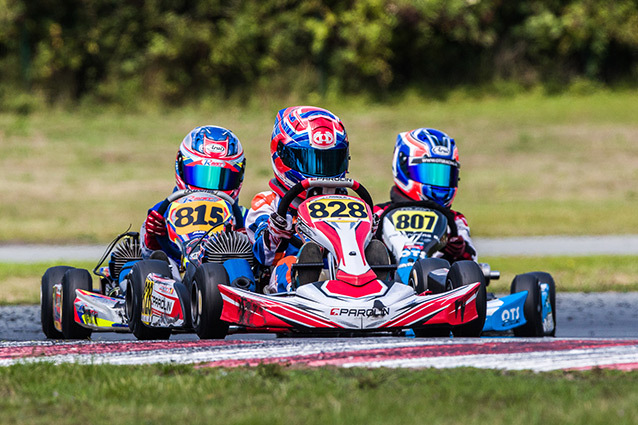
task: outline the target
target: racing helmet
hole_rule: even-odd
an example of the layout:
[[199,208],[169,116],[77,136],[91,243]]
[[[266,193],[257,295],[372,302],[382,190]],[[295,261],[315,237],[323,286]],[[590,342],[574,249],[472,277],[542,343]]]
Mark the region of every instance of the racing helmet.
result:
[[415,200],[431,200],[442,206],[450,207],[457,192],[460,168],[458,150],[454,140],[445,133],[435,129],[427,128],[420,128],[398,134],[393,155],[392,170],[396,187],[409,198]]
[[[321,108],[309,106],[296,106],[283,109],[278,112],[274,125],[270,143],[271,161],[273,169],[277,182],[286,189],[307,178],[316,177],[325,177],[340,178],[345,177],[349,163],[349,144],[346,131],[340,119],[329,111]],[[271,184],[275,190],[279,191],[275,186]]]
[[246,161],[241,143],[233,132],[222,127],[209,125],[195,128],[181,142],[176,158],[175,169],[176,186],[180,189],[199,189],[220,191],[226,193],[236,200],[239,194],[243,181]]

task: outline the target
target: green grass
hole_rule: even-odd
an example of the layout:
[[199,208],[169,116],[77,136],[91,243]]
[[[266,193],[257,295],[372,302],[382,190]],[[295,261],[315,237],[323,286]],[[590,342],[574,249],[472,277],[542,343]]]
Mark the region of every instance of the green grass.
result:
[[[508,294],[512,280],[516,274],[534,271],[545,271],[551,273],[555,280],[558,292],[593,292],[616,291],[623,292],[638,291],[638,256],[592,256],[574,257],[561,256],[557,257],[480,257],[481,261],[490,263],[492,269],[501,271],[501,279],[490,282],[489,291]],[[0,294],[0,305],[35,304],[39,302],[40,278],[47,268],[59,264],[51,262],[30,264],[18,263],[0,263],[0,280],[2,287]],[[67,262],[66,265],[92,270],[96,264],[92,262]],[[98,279],[94,276],[94,287],[98,288]]]
[[[39,304],[41,278],[47,268],[58,265],[63,265],[59,262],[52,262],[48,263],[0,263],[0,287],[2,288],[0,292],[0,305]],[[64,262],[64,265],[87,269],[92,271],[97,262],[97,258],[95,262]],[[94,288],[98,288],[98,280],[94,276]]]
[[501,271],[501,278],[490,283],[489,290],[493,292],[509,293],[512,280],[516,274],[534,271],[545,271],[550,273],[555,280],[557,292],[599,292],[616,291],[621,292],[638,291],[638,256],[617,256],[605,255],[603,256],[594,256],[572,257],[567,256],[545,257],[483,257],[479,260],[489,263],[492,269]]
[[298,99],[286,102],[255,100],[241,108],[217,102],[177,109],[124,112],[109,109],[49,110],[22,116],[0,112],[0,217],[0,241],[105,243],[130,225],[138,229],[149,207],[172,191],[175,153],[184,135],[198,124],[219,124],[230,128],[239,136],[246,150],[248,168],[240,202],[247,206],[255,193],[265,189],[272,172],[269,157],[269,139],[276,110],[287,105],[309,103],[327,107],[343,119],[351,142],[351,175],[368,187],[376,202],[386,201],[391,183],[391,153],[397,133],[425,125],[442,129],[457,139],[462,163],[460,188],[454,206],[468,217],[474,236],[511,236],[557,234],[610,234],[638,228],[638,192],[634,183],[638,178],[638,169],[634,163],[638,150],[638,91],[602,91],[588,95],[568,94],[550,97],[534,92],[505,98],[471,97],[460,91],[444,99],[431,99],[408,93],[393,103],[378,104],[359,99],[345,99],[338,102]]
[[186,422],[190,424],[349,424],[530,424],[635,424],[638,420],[638,372],[623,373],[612,371],[533,373],[468,369],[434,370],[379,370],[323,368],[311,369],[264,365],[248,369],[200,369],[190,366],[171,365],[122,367],[37,364],[0,368],[0,422],[9,424],[117,424],[121,423],[144,424]]

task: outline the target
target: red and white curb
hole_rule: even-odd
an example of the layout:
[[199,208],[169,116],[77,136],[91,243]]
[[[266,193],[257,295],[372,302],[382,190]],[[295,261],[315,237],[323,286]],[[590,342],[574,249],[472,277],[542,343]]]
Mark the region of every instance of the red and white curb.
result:
[[203,341],[99,342],[86,341],[78,342],[0,342],[0,366],[8,366],[19,363],[42,362],[88,364],[111,364],[116,365],[162,363],[189,363],[204,367],[224,367],[255,366],[261,363],[275,363],[313,367],[326,366],[351,367],[434,368],[469,367],[493,369],[547,371],[561,369],[588,370],[596,367],[629,370],[638,370],[638,340],[616,339],[548,339],[485,338],[477,339],[340,338],[336,339],[291,339]]

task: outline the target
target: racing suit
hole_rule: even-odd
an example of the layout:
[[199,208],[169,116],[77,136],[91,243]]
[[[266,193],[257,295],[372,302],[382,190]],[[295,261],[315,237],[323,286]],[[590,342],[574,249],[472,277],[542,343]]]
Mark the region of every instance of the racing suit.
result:
[[[281,198],[281,190],[271,190],[258,193],[253,199],[250,208],[247,213],[245,223],[247,235],[253,246],[253,252],[257,261],[264,267],[275,266],[271,275],[269,283],[265,290],[269,293],[282,292],[287,292],[291,290],[291,268],[297,256],[299,249],[291,244],[286,240],[279,240],[272,238],[268,230],[269,226],[268,222],[271,215],[276,212]],[[303,199],[296,198],[288,212],[288,216],[292,218],[293,223],[296,219],[296,207]],[[271,180],[270,184],[273,189],[277,189],[277,182]]]
[[[452,210],[451,210],[454,215],[455,220],[454,220],[458,230],[458,234],[465,242],[463,250],[455,255],[451,255],[444,247],[442,251],[438,251],[433,254],[433,257],[438,258],[442,258],[452,263],[461,260],[467,260],[478,261],[477,253],[470,235],[470,230],[469,225],[465,217],[462,213]],[[391,201],[375,205],[374,213],[380,216],[385,209],[392,204],[402,202],[414,201],[406,196],[395,186],[392,186],[390,193],[390,197]]]

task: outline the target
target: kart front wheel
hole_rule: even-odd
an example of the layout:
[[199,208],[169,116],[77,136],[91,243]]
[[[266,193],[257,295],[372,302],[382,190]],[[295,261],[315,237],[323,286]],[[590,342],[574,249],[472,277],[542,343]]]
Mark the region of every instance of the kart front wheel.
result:
[[[556,331],[555,306],[555,284],[553,278],[549,273],[541,272],[531,272],[515,276],[511,286],[511,293],[515,293],[525,291],[529,291],[524,304],[524,315],[527,322],[523,325],[513,329],[514,335],[518,337],[533,337],[554,336]],[[544,298],[542,285],[547,285]]]
[[75,321],[76,313],[74,303],[76,296],[76,290],[80,289],[88,291],[92,291],[92,278],[88,271],[84,269],[68,269],[65,273],[62,279],[62,299],[61,318],[62,332],[65,339],[85,339],[91,336],[92,331],[82,326]]
[[196,269],[191,286],[191,316],[194,330],[201,339],[224,339],[228,333],[229,323],[225,322],[220,319],[223,306],[223,301],[217,285],[229,285],[228,275],[224,266],[216,263],[205,263]]
[[147,276],[152,273],[167,277],[172,275],[168,265],[165,261],[159,260],[143,260],[135,263],[129,275],[129,283],[126,295],[126,308],[129,324],[129,328],[138,340],[165,340],[170,338],[171,332],[171,328],[160,328],[150,327],[142,322],[142,303],[145,293]]
[[54,307],[53,302],[53,286],[61,282],[64,274],[74,267],[66,266],[55,266],[47,269],[41,280],[40,300],[41,310],[41,324],[43,332],[48,339],[64,339],[64,334],[55,328],[53,316]]
[[463,260],[452,264],[448,273],[446,282],[449,290],[458,288],[465,285],[477,282],[482,282],[475,300],[478,317],[470,322],[462,325],[454,326],[452,330],[453,335],[459,337],[479,337],[485,324],[487,309],[487,298],[485,277],[480,267],[475,261]]
[[428,280],[428,274],[432,271],[439,269],[449,269],[450,265],[447,260],[440,258],[427,258],[416,261],[410,273],[408,284],[414,288],[417,294],[420,294],[428,290],[434,293],[440,293],[445,292],[446,288],[432,279]]

